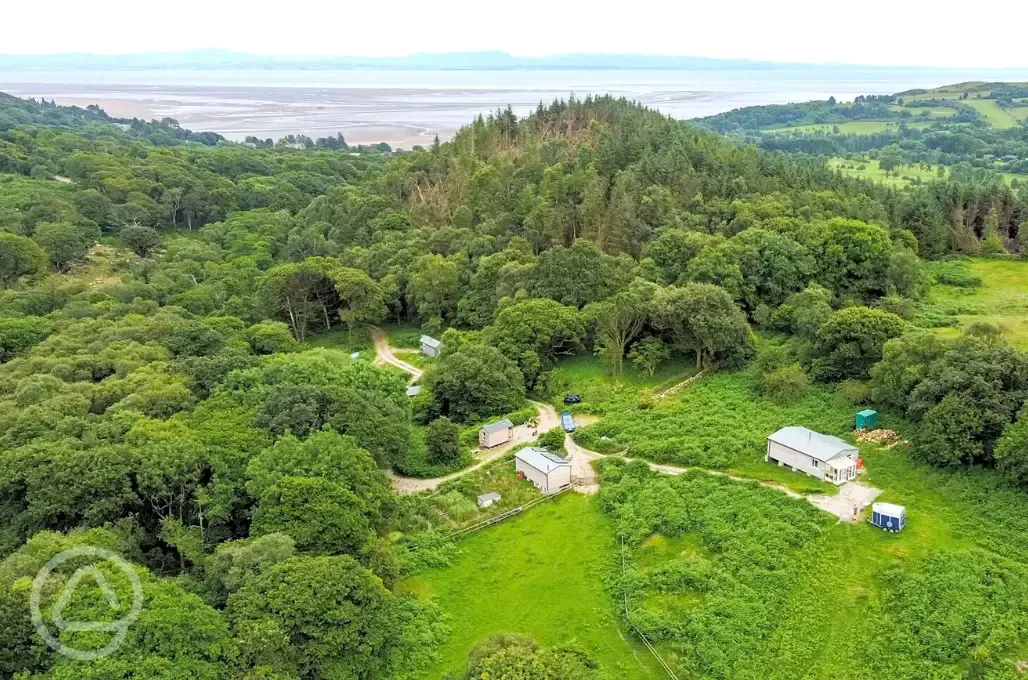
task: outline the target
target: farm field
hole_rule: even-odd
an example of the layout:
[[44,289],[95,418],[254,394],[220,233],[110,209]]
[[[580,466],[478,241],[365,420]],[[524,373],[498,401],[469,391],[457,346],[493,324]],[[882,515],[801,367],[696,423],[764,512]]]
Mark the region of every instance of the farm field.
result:
[[998,324],[1004,331],[1005,337],[1016,347],[1023,350],[1028,349],[1028,262],[1020,260],[974,258],[969,263],[969,272],[982,278],[983,284],[974,290],[945,285],[936,285],[931,289],[928,300],[956,316],[960,323],[960,327],[938,329],[943,335],[957,335],[961,327],[975,321],[980,321]]
[[768,132],[788,132],[795,131],[810,132],[817,131],[832,132],[837,127],[840,134],[872,134],[898,127],[898,123],[879,121],[854,121],[831,124],[812,124],[772,129]]
[[989,122],[991,126],[997,129],[1007,129],[1019,126],[1019,121],[1007,111],[1003,109],[993,100],[976,100],[970,99],[965,102],[974,108]]
[[533,508],[521,516],[469,536],[460,543],[461,555],[452,567],[426,571],[401,583],[401,589],[437,603],[448,615],[452,633],[440,651],[442,659],[420,677],[435,680],[449,673],[459,673],[466,663],[469,649],[495,632],[517,632],[533,636],[542,646],[576,644],[584,648],[614,677],[630,680],[648,680],[662,677],[659,669],[641,644],[633,644],[615,612],[614,604],[601,579],[602,571],[614,553],[613,522],[603,514],[595,498],[572,493]]
[[[903,165],[898,168],[898,177],[895,173],[890,174],[881,169],[878,160],[872,159],[860,161],[836,157],[827,160],[829,167],[840,170],[844,175],[880,182],[900,189],[907,186],[911,183],[903,177],[917,178],[925,182],[931,181],[938,178],[936,170],[927,171],[913,165]],[[864,170],[859,170],[856,166],[864,166]]]

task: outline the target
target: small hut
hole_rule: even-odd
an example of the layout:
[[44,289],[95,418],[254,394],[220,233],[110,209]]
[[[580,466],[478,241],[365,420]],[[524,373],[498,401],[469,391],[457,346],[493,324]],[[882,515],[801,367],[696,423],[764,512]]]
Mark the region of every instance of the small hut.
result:
[[423,355],[431,357],[437,357],[440,353],[442,344],[440,340],[431,337],[423,334],[420,338],[420,350]]
[[898,532],[902,530],[905,526],[905,507],[889,503],[873,503],[872,507],[871,524],[887,531]]

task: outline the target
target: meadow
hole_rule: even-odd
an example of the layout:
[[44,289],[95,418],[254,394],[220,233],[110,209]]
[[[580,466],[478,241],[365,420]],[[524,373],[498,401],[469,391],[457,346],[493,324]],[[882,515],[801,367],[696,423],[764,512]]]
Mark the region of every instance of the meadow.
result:
[[895,172],[888,173],[880,168],[879,161],[875,159],[861,160],[854,160],[838,157],[828,158],[827,164],[832,168],[839,170],[845,175],[880,182],[898,188],[903,188],[911,184],[910,179],[918,179],[924,182],[932,181],[939,178],[936,169],[925,170],[915,165],[900,165]]
[[613,522],[602,512],[596,498],[570,493],[538,506],[520,516],[469,536],[459,543],[460,554],[452,566],[422,572],[400,583],[400,589],[436,603],[447,613],[452,634],[439,651],[440,659],[420,677],[435,680],[463,670],[469,649],[495,632],[516,632],[529,635],[545,646],[576,644],[589,652],[612,677],[634,680],[661,678],[660,670],[641,644],[634,643],[615,612],[615,605],[603,583],[603,573],[615,554]]
[[959,326],[939,329],[940,333],[951,336],[959,333],[967,324],[978,321],[996,324],[1003,329],[1004,335],[1015,347],[1023,350],[1028,349],[1028,262],[1014,259],[995,259],[973,258],[968,261],[968,272],[982,279],[982,285],[975,288],[968,288],[939,284],[930,288],[927,302],[944,312],[956,316]]

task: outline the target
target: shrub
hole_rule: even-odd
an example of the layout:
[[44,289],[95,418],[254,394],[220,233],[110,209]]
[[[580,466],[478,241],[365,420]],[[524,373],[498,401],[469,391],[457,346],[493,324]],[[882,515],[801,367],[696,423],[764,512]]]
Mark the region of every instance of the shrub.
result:
[[871,402],[871,391],[870,387],[866,382],[855,380],[845,380],[840,384],[839,393],[843,400],[850,404],[854,405],[867,404]]
[[927,268],[929,275],[938,283],[963,288],[976,288],[982,285],[982,278],[970,273],[968,261],[963,259],[949,259],[928,264]]
[[797,362],[781,367],[763,375],[761,379],[761,389],[764,394],[779,401],[793,401],[805,395],[809,390],[810,382],[802,367]]
[[457,491],[450,491],[436,497],[435,502],[441,510],[447,514],[453,520],[459,522],[465,521],[477,514],[478,510],[475,503]]
[[561,427],[555,427],[541,434],[538,438],[537,445],[557,454],[564,449],[565,437],[565,433]]

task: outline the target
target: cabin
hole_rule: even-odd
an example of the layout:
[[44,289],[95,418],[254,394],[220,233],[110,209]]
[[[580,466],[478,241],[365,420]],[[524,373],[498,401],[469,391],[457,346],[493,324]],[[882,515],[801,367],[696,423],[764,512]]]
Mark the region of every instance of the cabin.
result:
[[905,507],[889,503],[873,503],[870,523],[886,531],[899,532],[905,527]]
[[479,443],[481,448],[491,448],[508,442],[512,440],[514,435],[513,431],[514,425],[509,419],[505,419],[483,426],[479,432]]
[[416,396],[422,392],[422,386],[418,385],[414,385],[407,388],[406,393],[407,397],[412,397]]
[[419,342],[420,346],[420,350],[423,355],[431,357],[435,357],[439,355],[441,351],[442,343],[441,341],[426,335],[422,335]]
[[518,476],[530,480],[543,494],[553,494],[570,486],[571,482],[571,465],[567,460],[544,449],[536,447],[527,447],[515,453],[515,468]]
[[488,492],[477,497],[477,504],[480,509],[488,508],[501,500],[501,495],[496,492]]
[[765,460],[834,484],[840,485],[854,479],[856,474],[859,449],[837,437],[822,434],[803,427],[784,427],[768,437]]

